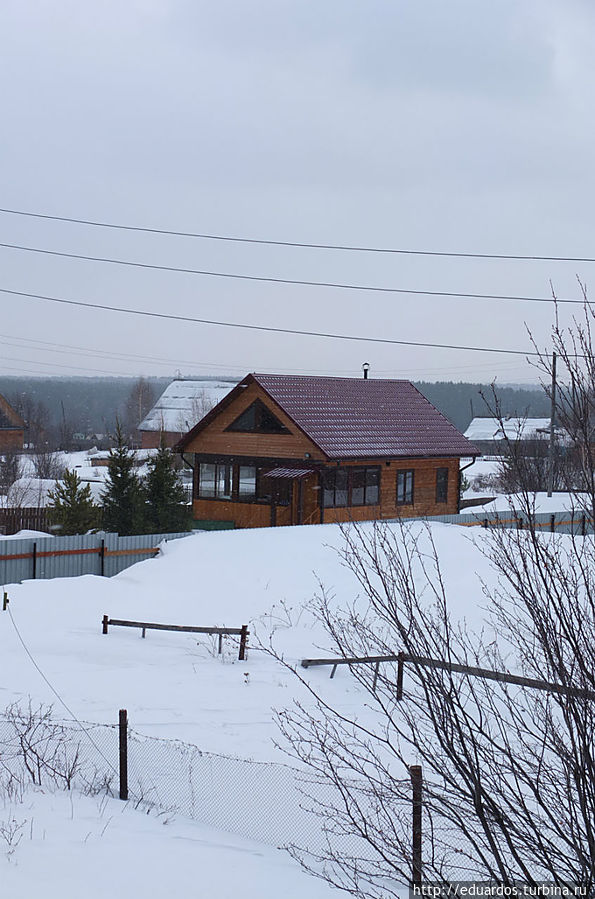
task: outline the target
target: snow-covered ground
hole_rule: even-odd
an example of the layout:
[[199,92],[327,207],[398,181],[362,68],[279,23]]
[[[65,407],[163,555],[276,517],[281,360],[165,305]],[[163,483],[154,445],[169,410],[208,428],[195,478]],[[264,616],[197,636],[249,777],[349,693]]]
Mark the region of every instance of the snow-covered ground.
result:
[[[17,805],[0,805],[0,894],[7,899],[79,899],[123,899],[127,897],[187,899],[275,899],[280,896],[292,897],[307,896],[311,899],[330,899],[338,894],[324,883],[307,876],[286,854],[269,847],[168,815],[149,815],[115,799],[93,798],[66,792],[51,793],[31,788]],[[12,827],[16,844],[13,852],[7,838],[2,837],[1,826]]]
[[[274,744],[279,737],[272,709],[289,707],[294,699],[311,702],[308,692],[281,663],[255,648],[255,631],[266,644],[271,633],[286,662],[297,665],[303,658],[328,653],[328,639],[305,606],[323,581],[341,606],[357,597],[361,589],[336,552],[344,540],[338,525],[202,533],[166,544],[158,557],[141,563],[109,580],[91,576],[8,585],[9,612],[0,614],[1,707],[14,701],[53,704],[56,717],[67,721],[71,714],[57,701],[54,689],[78,719],[115,724],[119,708],[127,708],[132,729],[145,736],[182,740],[208,752],[271,763],[289,761]],[[47,899],[63,896],[65,883],[73,896],[83,892],[88,899],[122,899],[132,893],[157,899],[167,894],[224,897],[235,895],[272,899],[281,893],[325,898],[331,891],[317,880],[306,880],[297,865],[269,845],[253,843],[178,817],[168,824],[154,814],[148,816],[111,799],[101,811],[99,799],[62,795],[27,794],[14,813],[0,807],[0,820],[24,821],[21,843],[8,861],[0,839],[0,879],[11,899],[38,894],[42,877]],[[450,525],[431,525],[431,532],[445,567],[445,577],[456,615],[474,621],[483,616],[480,577],[489,582],[493,574],[477,546],[485,537]],[[102,616],[179,624],[251,626],[251,645],[246,662],[237,661],[237,644],[228,639],[220,657],[213,638],[181,633],[148,631],[144,640],[138,630],[112,627],[107,635],[100,633]],[[299,669],[305,679],[347,711],[366,715],[363,695],[347,670],[339,669],[331,681],[328,668]],[[276,781],[263,780],[263,790],[249,789],[254,797],[250,821],[271,813],[291,818],[297,811]],[[155,872],[155,858],[165,873]],[[288,769],[288,784],[296,778]]]

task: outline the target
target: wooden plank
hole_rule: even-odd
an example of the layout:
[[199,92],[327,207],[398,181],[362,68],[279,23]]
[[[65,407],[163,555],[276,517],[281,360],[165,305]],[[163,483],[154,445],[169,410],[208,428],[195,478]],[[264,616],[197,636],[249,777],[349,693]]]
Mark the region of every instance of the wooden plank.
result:
[[394,661],[411,663],[415,665],[448,671],[531,688],[543,690],[561,695],[566,695],[595,700],[595,691],[549,682],[544,680],[531,678],[457,663],[400,653],[395,655],[343,658],[311,659],[302,660],[302,668],[324,665],[332,665],[335,669],[337,665],[367,664]]
[[[244,632],[244,628],[216,627],[202,627],[173,625],[154,623],[114,619],[108,619],[108,625],[129,627],[169,631],[208,634],[228,634],[241,636]],[[247,629],[244,633],[248,634]]]

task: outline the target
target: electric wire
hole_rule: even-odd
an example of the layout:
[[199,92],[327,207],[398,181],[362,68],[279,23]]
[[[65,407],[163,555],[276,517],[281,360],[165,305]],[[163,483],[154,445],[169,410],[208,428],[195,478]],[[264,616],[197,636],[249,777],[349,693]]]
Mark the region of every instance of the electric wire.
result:
[[16,623],[9,604],[7,608],[10,618],[17,636],[26,654],[37,671],[43,680],[58,700],[62,706],[76,723],[82,732],[84,732],[98,753],[114,773],[118,776],[118,772],[96,743],[91,735],[46,676],[33,656],[25,642]]
[[45,220],[84,225],[100,228],[214,241],[273,246],[367,253],[476,259],[518,261],[576,262],[595,263],[595,257],[583,256],[570,256],[536,255],[439,251],[420,249],[410,249],[293,241],[235,236],[133,225],[48,214],[0,207],[0,213]]
[[1,248],[55,257],[63,258],[150,270],[180,273],[216,278],[252,282],[327,288],[359,292],[452,298],[458,299],[502,300],[507,301],[588,305],[586,298],[565,298],[516,295],[484,294],[480,293],[402,288],[370,285],[357,285],[344,282],[322,281],[241,274],[158,264],[61,251],[10,243],[0,243]]
[[526,357],[531,356],[541,358],[542,354],[538,351],[520,350],[441,343],[435,343],[345,334],[259,325],[193,317],[173,314],[111,306],[106,304],[79,301],[4,288],[0,288],[0,293],[79,307],[154,318],[164,320],[178,321],[263,332],[324,338],[329,339],[393,345],[411,346],[514,355]]

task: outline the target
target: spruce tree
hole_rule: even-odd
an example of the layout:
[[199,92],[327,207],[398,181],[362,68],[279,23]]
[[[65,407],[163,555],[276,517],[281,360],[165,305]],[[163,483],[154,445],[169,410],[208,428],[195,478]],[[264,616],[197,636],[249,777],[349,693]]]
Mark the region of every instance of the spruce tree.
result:
[[134,457],[125,444],[119,423],[116,428],[116,446],[111,450],[108,462],[108,476],[105,489],[101,496],[103,507],[103,525],[106,530],[117,533],[122,536],[146,533],[145,491],[142,482],[134,470]]
[[156,456],[149,461],[149,473],[146,480],[146,488],[148,527],[152,533],[174,533],[189,530],[191,526],[192,516],[190,508],[187,503],[184,489],[174,468],[174,457],[170,450],[162,445],[159,449]]
[[85,534],[90,530],[99,526],[101,509],[93,501],[89,484],[83,487],[80,479],[75,471],[66,470],[62,480],[57,482],[53,491],[49,491],[48,496],[50,503],[48,507],[52,523],[60,526],[60,534],[65,535]]

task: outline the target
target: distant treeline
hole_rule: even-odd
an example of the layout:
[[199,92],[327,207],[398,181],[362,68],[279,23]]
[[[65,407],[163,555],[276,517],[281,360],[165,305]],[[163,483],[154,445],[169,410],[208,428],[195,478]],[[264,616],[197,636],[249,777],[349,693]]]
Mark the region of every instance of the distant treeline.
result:
[[[415,382],[418,388],[460,431],[465,431],[473,417],[484,417],[493,415],[494,397],[491,385],[474,383],[456,382]],[[497,400],[502,415],[539,418],[550,418],[550,402],[541,386],[528,387],[520,386],[499,386],[495,387]]]
[[[44,407],[50,421],[57,427],[63,422],[67,422],[72,433],[112,433],[117,418],[121,421],[131,414],[131,401],[140,379],[133,377],[84,377],[44,378],[5,376],[0,378],[0,391],[9,401],[23,410]],[[416,382],[416,386],[455,426],[464,431],[473,417],[491,415],[481,393],[491,396],[490,385],[458,382]],[[506,386],[497,388],[497,394],[503,414],[536,417],[549,417],[549,401],[540,388]],[[157,398],[171,381],[171,378],[150,377],[143,380],[149,388],[150,398]],[[134,400],[132,408],[139,407]],[[147,406],[143,403],[143,413]]]

